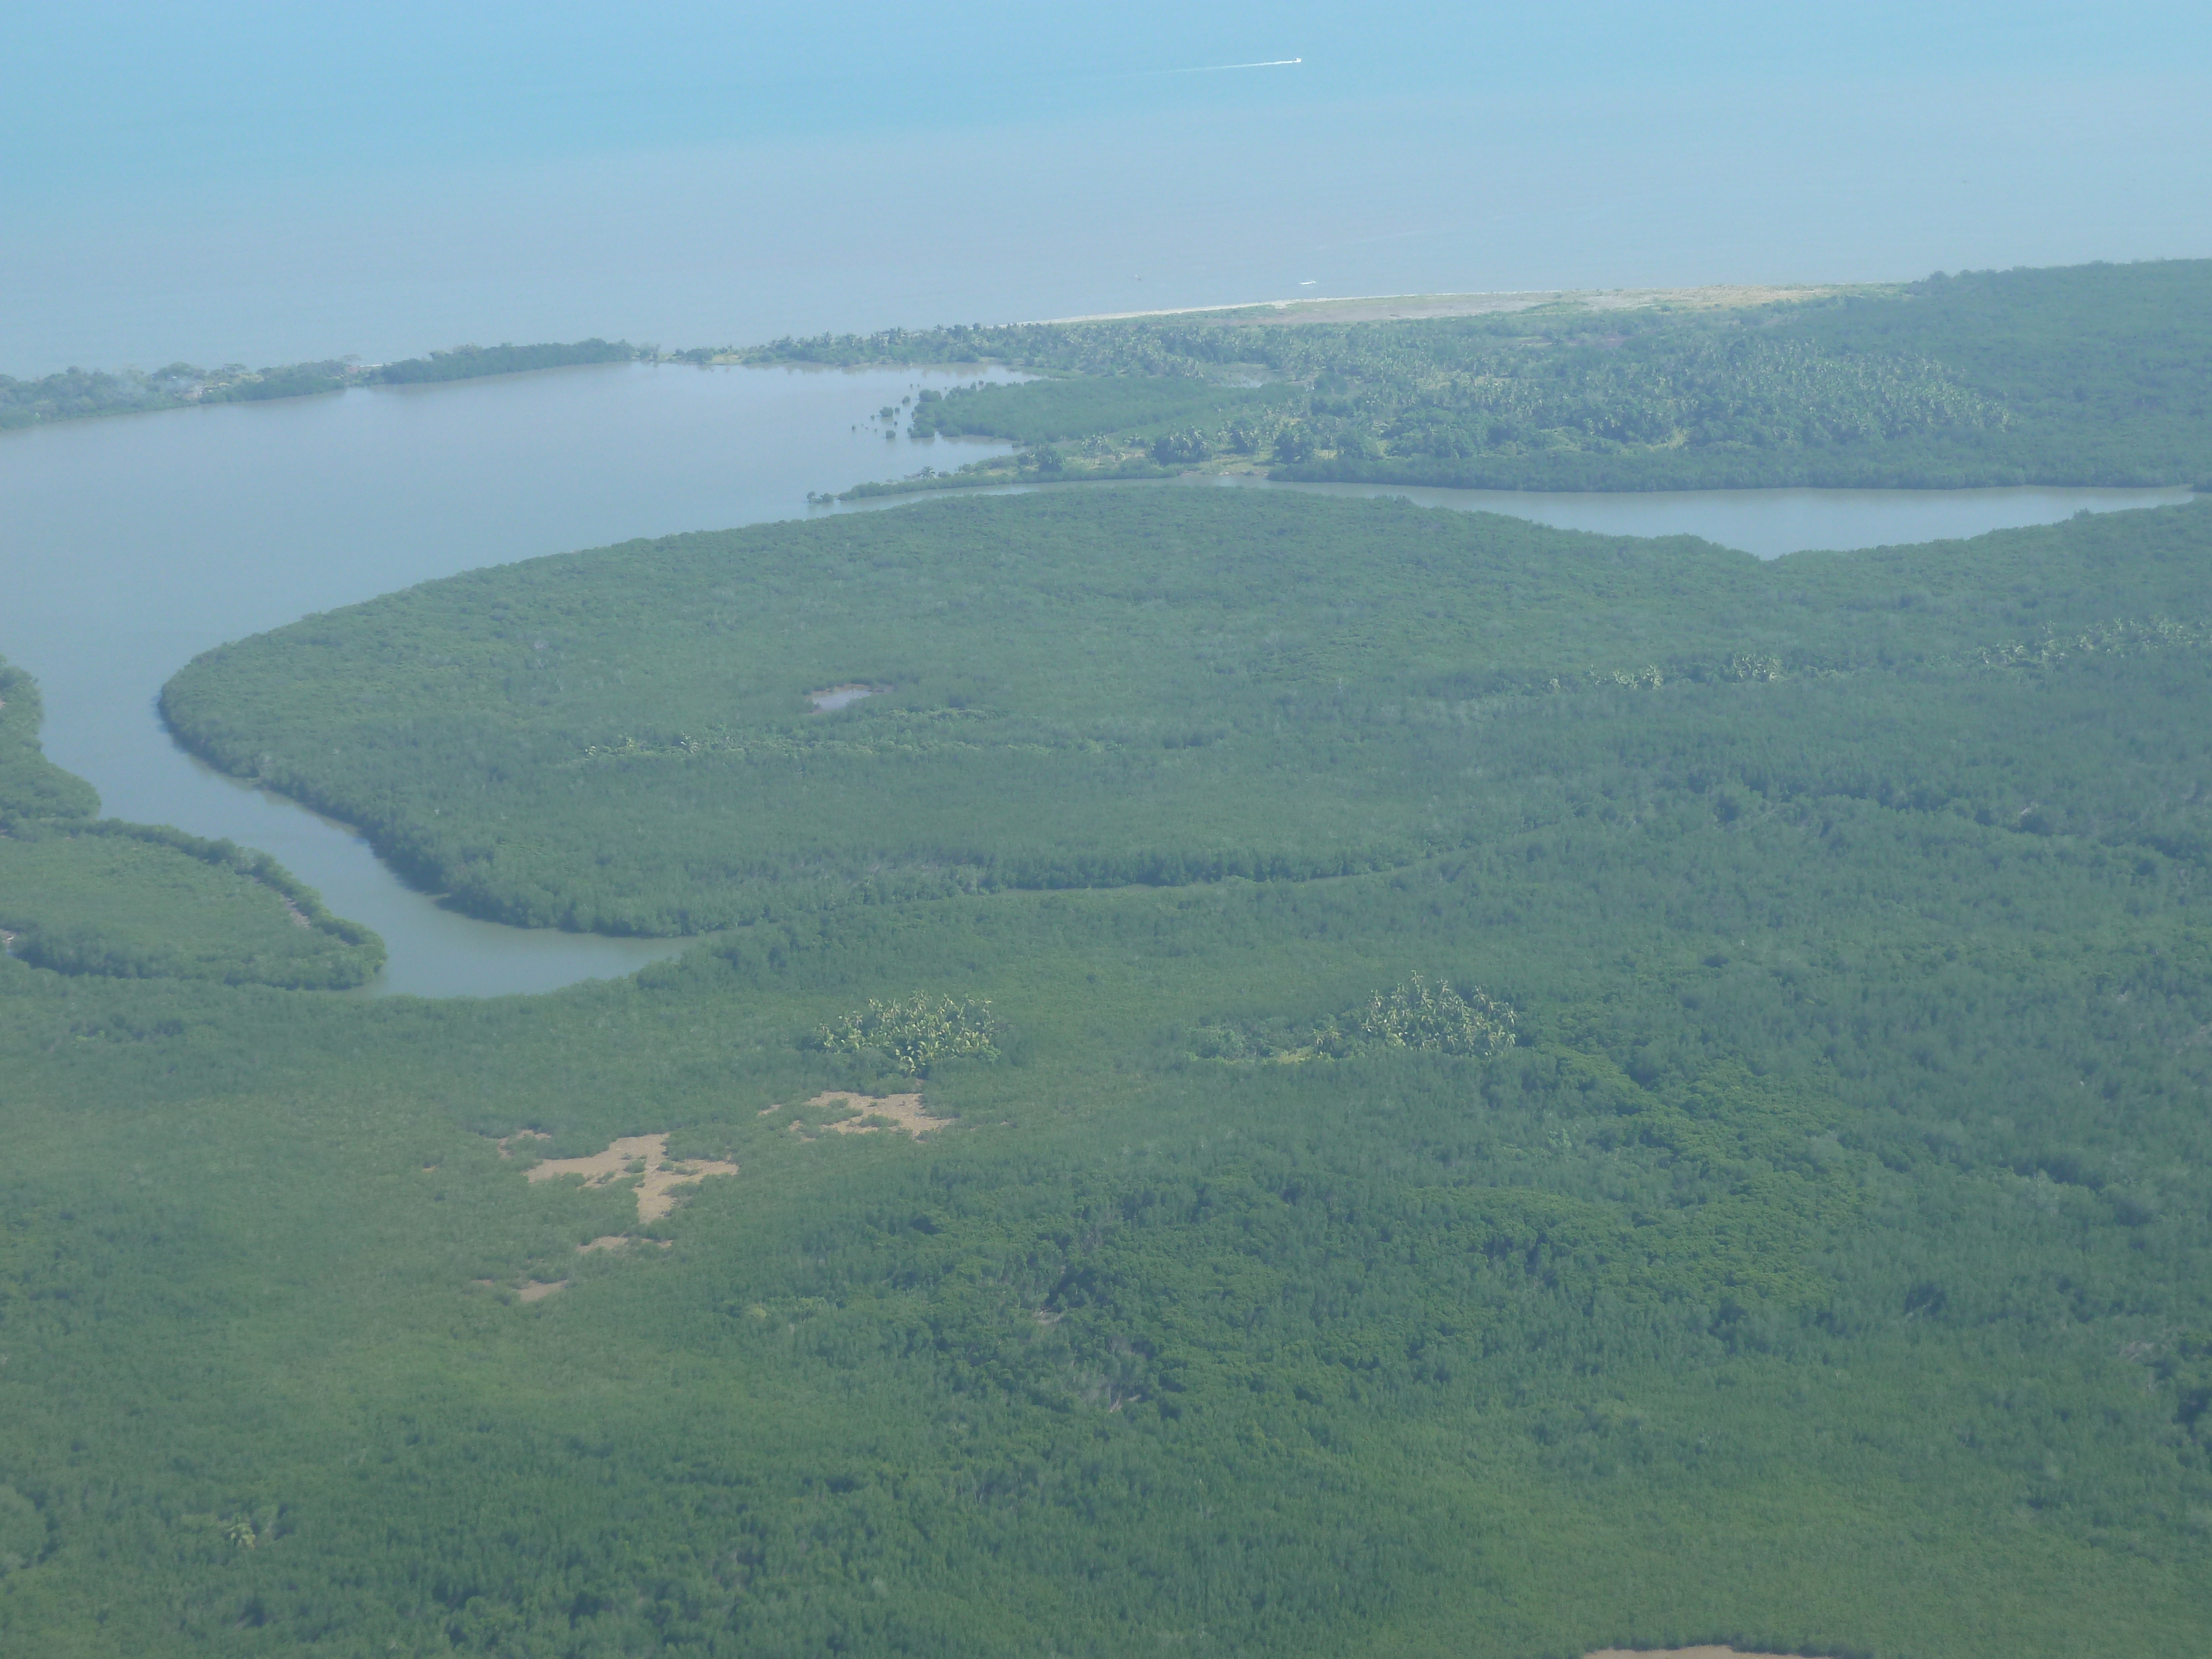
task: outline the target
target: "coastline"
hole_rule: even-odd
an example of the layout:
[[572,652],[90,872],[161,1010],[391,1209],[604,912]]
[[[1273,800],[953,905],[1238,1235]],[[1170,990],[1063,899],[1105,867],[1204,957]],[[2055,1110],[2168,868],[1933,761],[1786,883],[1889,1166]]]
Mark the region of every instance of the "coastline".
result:
[[1505,290],[1461,294],[1381,295],[1266,300],[1215,306],[1162,308],[1036,319],[1018,326],[1040,326],[1187,316],[1246,325],[1328,320],[1351,322],[1510,313],[1553,305],[1578,305],[1596,312],[1658,308],[1721,309],[1814,300],[1840,295],[1876,295],[1893,291],[1902,284],[1717,284],[1680,289]]

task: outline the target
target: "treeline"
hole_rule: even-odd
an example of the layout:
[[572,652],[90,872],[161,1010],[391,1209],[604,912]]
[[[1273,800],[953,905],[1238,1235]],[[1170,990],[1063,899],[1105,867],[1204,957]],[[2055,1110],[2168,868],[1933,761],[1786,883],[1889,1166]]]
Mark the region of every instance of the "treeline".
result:
[[526,346],[506,344],[488,348],[467,344],[431,353],[428,356],[381,365],[366,372],[365,378],[371,384],[406,384],[453,380],[586,364],[631,361],[644,354],[626,342],[611,343],[597,337],[569,344],[545,343]]
[[363,366],[348,359],[275,366],[255,370],[236,364],[210,370],[179,362],[158,371],[88,371],[75,368],[32,381],[0,375],[0,429],[99,416],[171,409],[193,404],[270,400],[316,395],[359,385],[408,384],[477,378],[564,366],[653,357],[653,349],[595,338],[580,343],[490,347],[464,345],[392,363]]
[[222,376],[233,371],[212,372],[179,362],[150,374],[134,370],[91,371],[74,368],[33,380],[21,380],[0,374],[0,429],[16,428],[50,422],[179,407],[198,400],[208,386],[226,384]]
[[[2203,398],[2212,364],[2212,260],[1936,276],[1898,288],[1729,310],[1604,309],[1570,301],[1502,316],[1355,323],[1263,321],[1238,312],[1104,322],[961,328],[775,343],[746,360],[908,362],[984,361],[1091,381],[1155,383],[1154,407],[1188,404],[1194,412],[1162,463],[1270,465],[1278,478],[1553,489],[1818,486],[1936,488],[2028,483],[2126,485],[2212,483]],[[929,418],[932,430],[987,432],[1031,443],[1086,440],[1089,455],[1049,471],[1067,477],[1160,449],[1164,435],[1121,411],[1144,394],[1099,388],[1079,421],[1084,394],[1059,380],[951,395]],[[1265,414],[1225,418],[1186,387],[1274,381]],[[1000,459],[965,469],[975,483],[1000,482],[1019,464]]]
[[43,708],[35,681],[27,672],[0,658],[0,833],[12,836],[26,826],[46,820],[88,820],[99,812],[99,796],[89,784],[47,760],[39,743]]
[[941,434],[988,436],[1033,446],[1078,440],[1110,432],[1148,435],[1197,425],[1232,425],[1289,400],[1282,388],[1225,387],[1202,377],[1182,376],[1153,378],[1097,377],[1040,380],[1017,386],[984,382],[942,392],[926,387],[916,395],[909,429],[916,438]]

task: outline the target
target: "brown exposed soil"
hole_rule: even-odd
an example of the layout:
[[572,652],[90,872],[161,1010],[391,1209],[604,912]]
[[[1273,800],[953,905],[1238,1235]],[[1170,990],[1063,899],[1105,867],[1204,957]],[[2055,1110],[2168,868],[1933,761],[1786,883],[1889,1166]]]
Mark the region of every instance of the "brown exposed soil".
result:
[[[931,1116],[924,1111],[920,1092],[872,1097],[855,1092],[832,1091],[819,1094],[805,1103],[809,1109],[842,1109],[850,1115],[822,1124],[822,1132],[842,1134],[872,1133],[896,1128],[919,1139],[946,1126],[950,1120]],[[811,1139],[803,1121],[795,1118],[789,1127],[793,1133]],[[771,1104],[761,1115],[791,1110],[788,1107]]]
[[565,1280],[550,1282],[533,1280],[526,1281],[517,1292],[519,1300],[526,1304],[536,1302],[567,1287],[568,1281]]
[[605,1152],[585,1158],[542,1161],[527,1171],[527,1179],[533,1183],[567,1176],[581,1176],[583,1186],[599,1188],[629,1176],[636,1177],[636,1201],[640,1223],[655,1222],[672,1211],[680,1195],[678,1190],[711,1176],[734,1176],[740,1172],[737,1164],[714,1160],[671,1161],[666,1156],[666,1133],[617,1139]]

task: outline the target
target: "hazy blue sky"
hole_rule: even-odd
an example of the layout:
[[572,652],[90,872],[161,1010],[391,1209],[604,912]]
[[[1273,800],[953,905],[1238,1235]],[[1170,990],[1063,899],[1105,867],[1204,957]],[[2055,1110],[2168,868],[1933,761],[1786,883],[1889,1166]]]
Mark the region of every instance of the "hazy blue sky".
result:
[[[1308,294],[1921,276],[1931,269],[2212,253],[2212,5],[1520,5],[842,3],[814,6],[19,3],[0,11],[0,370],[21,374],[82,364],[400,355],[457,341],[620,335],[690,345],[801,330],[1039,316]],[[1291,68],[1216,68],[1292,57]]]

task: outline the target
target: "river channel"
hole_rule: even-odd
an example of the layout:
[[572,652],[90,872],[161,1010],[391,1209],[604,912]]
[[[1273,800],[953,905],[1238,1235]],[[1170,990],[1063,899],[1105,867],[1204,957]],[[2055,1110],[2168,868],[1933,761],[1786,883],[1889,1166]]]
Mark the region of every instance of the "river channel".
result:
[[[875,414],[921,385],[957,385],[975,371],[714,370],[614,364],[446,386],[364,389],[325,398],[88,421],[0,435],[0,648],[41,682],[47,755],[96,785],[106,813],[262,848],[320,890],[332,910],[377,929],[391,954],[375,992],[443,996],[534,992],[627,972],[682,949],[683,941],[622,939],[502,927],[458,915],[398,881],[349,828],[210,771],[173,745],[155,711],[159,688],[184,662],[215,644],[469,568],[642,537],[806,515],[806,493],[1003,452],[1005,446],[886,441]],[[1403,495],[1431,505],[1500,511],[1565,527],[1638,534],[1696,534],[1760,555],[1911,542],[2188,499],[2185,490],[1739,491],[1574,495],[1291,485],[1330,493]]]

